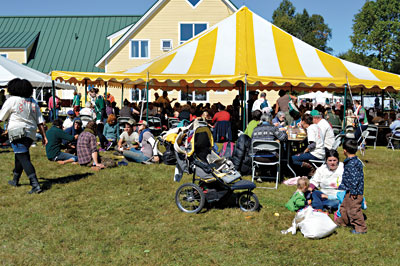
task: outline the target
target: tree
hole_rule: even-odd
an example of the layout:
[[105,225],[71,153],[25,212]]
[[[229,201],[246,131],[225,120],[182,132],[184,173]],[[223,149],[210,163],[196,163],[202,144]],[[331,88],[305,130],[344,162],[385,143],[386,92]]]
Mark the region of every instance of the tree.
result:
[[376,2],[372,1],[367,1],[362,8],[359,13],[355,15],[353,27],[353,34],[350,38],[353,45],[351,51],[346,54],[345,59],[349,60],[356,63],[363,64],[367,63],[368,66],[382,70],[400,73],[400,1],[396,0],[376,0]]
[[273,19],[272,23],[277,26],[294,36],[311,45],[323,51],[328,52],[333,50],[327,46],[327,42],[331,37],[331,29],[325,24],[322,16],[314,14],[310,17],[306,9],[303,10],[303,13],[297,13],[296,15],[296,10],[292,3],[288,0],[283,0],[278,8],[274,12],[272,18]]

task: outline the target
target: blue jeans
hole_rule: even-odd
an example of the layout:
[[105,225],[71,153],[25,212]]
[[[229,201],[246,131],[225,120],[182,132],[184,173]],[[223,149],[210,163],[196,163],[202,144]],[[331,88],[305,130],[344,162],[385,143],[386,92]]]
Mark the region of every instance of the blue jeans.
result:
[[321,195],[324,194],[320,191],[317,190],[312,192],[312,207],[315,209],[323,209],[327,207],[330,208],[334,209],[338,209],[339,204],[339,200],[330,200],[322,198]]
[[134,148],[133,148],[128,151],[124,151],[123,154],[123,155],[127,160],[139,163],[149,160],[151,158],[146,157],[141,151]]
[[[53,113],[53,109],[50,109],[49,112],[49,120],[50,122],[54,121]],[[56,119],[58,119],[59,108],[58,110],[57,108],[55,109]]]
[[299,155],[294,155],[292,156],[292,160],[294,165],[301,166],[302,164],[302,162],[312,160],[320,160],[320,159],[314,156],[310,153],[303,153]]
[[65,161],[71,159],[73,159],[75,163],[76,162],[78,161],[78,157],[68,153],[60,152],[60,154],[55,157],[54,160],[55,161]]
[[15,140],[11,143],[11,147],[13,148],[14,153],[24,153],[29,152],[29,149],[33,142],[33,140],[27,137],[23,137],[23,138]]

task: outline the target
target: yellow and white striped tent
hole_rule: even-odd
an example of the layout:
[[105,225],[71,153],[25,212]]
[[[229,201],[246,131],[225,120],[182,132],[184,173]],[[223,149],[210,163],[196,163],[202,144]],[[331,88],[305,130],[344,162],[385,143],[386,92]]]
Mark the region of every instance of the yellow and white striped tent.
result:
[[354,89],[361,88],[369,90],[386,89],[400,90],[400,76],[395,74],[377,70],[343,60],[321,51],[285,32],[251,11],[246,7],[242,7],[235,13],[179,47],[143,65],[130,69],[123,73],[110,73],[106,74],[92,73],[60,72],[55,71],[51,74],[53,78],[82,80],[86,78],[92,80],[113,81],[134,84],[142,84],[148,81],[154,86],[161,86],[165,89],[175,89],[188,86],[195,88],[210,90],[233,89],[236,82],[241,80],[246,83],[249,90],[278,89],[285,87],[299,88],[303,90],[337,90],[343,88],[347,83]]

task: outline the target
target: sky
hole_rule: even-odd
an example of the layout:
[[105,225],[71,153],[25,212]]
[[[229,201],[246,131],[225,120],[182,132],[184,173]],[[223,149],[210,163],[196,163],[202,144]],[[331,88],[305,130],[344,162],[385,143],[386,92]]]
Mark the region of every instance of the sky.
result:
[[[16,0],[12,1],[2,0],[0,12],[0,16],[17,16],[40,15],[48,16],[51,15],[143,15],[157,0],[114,0],[110,1],[100,0],[72,0],[64,1],[42,0]],[[333,48],[333,54],[337,55],[345,52],[351,48],[350,36],[352,33],[352,28],[354,15],[358,13],[367,0],[290,0],[298,13],[302,13],[305,8],[311,17],[312,14],[319,14],[324,18],[325,22],[332,31],[332,37],[328,43],[329,47]],[[245,5],[251,10],[271,22],[273,12],[280,4],[282,0],[231,0],[238,7]]]

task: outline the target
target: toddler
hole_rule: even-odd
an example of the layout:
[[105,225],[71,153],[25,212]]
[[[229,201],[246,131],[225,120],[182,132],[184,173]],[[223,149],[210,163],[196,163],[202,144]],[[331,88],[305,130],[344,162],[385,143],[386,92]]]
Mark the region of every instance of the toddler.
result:
[[297,181],[297,189],[290,199],[285,205],[286,208],[291,211],[296,211],[302,208],[306,205],[306,198],[305,194],[308,190],[309,186],[309,181],[307,177],[300,177]]

